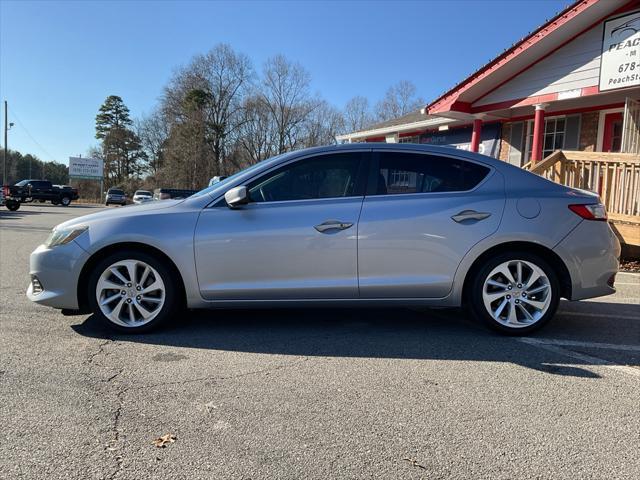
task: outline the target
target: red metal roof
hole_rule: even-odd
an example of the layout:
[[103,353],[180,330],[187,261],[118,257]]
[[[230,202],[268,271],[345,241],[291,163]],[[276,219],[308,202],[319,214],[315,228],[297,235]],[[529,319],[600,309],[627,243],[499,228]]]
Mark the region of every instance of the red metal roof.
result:
[[[525,57],[525,53],[562,27],[597,4],[602,8],[595,8],[600,13],[606,13],[605,17],[615,12],[626,10],[640,3],[636,0],[629,2],[617,2],[610,0],[578,0],[563,10],[554,17],[475,72],[460,83],[427,105],[426,110],[427,114],[436,114],[454,110],[471,113],[471,103],[487,92],[483,92],[474,98],[461,98],[471,89],[506,66],[512,65],[515,70],[511,75],[496,80],[491,86],[493,88],[509,80],[531,66],[543,56],[539,54],[534,58]],[[521,62],[513,62],[517,60],[527,59],[527,64],[521,70],[514,65]],[[573,33],[566,42],[575,37],[577,33]],[[593,27],[593,22],[589,22],[588,29]],[[601,20],[602,16],[597,19]]]

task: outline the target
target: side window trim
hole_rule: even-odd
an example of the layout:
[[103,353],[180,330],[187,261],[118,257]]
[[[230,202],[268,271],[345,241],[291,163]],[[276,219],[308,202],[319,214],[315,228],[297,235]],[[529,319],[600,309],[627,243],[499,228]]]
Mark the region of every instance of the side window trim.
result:
[[[426,195],[467,194],[475,191],[488,181],[489,178],[493,176],[495,172],[495,168],[488,164],[467,159],[459,156],[423,151],[408,152],[405,150],[372,150],[370,163],[371,167],[369,174],[365,197],[410,197],[418,195]],[[400,194],[396,193],[377,194],[377,190],[378,176],[380,164],[380,153],[409,153],[417,155],[430,155],[443,157],[479,165],[486,167],[489,171],[485,177],[472,188],[468,190],[462,190],[438,192],[424,192],[404,193]]]

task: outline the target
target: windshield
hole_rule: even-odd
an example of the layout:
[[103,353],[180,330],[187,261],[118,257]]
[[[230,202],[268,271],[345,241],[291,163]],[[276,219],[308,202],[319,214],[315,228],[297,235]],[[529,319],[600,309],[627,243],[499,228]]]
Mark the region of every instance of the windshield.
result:
[[15,184],[15,186],[24,186],[30,181],[28,180],[23,180]]
[[109,189],[108,194],[123,195],[124,195],[124,192],[121,190],[113,189]]
[[263,160],[257,163],[226,178],[192,195],[192,197],[198,197],[209,193],[233,182],[239,177],[243,175],[247,174],[262,167],[267,162],[271,162],[276,160],[287,154],[282,154],[265,160]]
[[152,196],[152,193],[148,191],[140,190],[139,190],[135,192],[135,195],[146,196]]

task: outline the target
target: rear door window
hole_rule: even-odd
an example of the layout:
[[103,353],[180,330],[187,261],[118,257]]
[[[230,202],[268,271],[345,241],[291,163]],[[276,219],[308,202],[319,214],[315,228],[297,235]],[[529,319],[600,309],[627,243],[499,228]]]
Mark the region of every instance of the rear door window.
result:
[[487,176],[490,171],[488,167],[459,159],[429,154],[398,152],[377,152],[378,167],[373,171],[370,181],[373,187],[368,189],[371,194],[380,195],[424,193],[451,192],[467,191],[472,189],[476,186]]

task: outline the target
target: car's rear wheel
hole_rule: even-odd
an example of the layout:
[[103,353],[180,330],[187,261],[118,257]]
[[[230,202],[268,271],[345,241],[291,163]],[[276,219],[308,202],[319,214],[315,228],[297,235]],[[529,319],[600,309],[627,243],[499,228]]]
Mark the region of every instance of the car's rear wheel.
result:
[[61,199],[61,204],[66,207],[70,205],[71,201],[70,197],[64,196]]
[[146,332],[155,328],[169,319],[175,312],[178,305],[177,286],[171,271],[164,263],[155,257],[144,252],[126,250],[111,255],[100,261],[90,276],[88,297],[91,310],[106,325],[121,332],[134,333]]
[[555,271],[539,256],[526,252],[512,252],[498,255],[486,261],[473,278],[469,298],[469,305],[475,315],[493,329],[511,335],[525,335],[539,329],[552,319],[557,309],[560,295],[559,283]]

